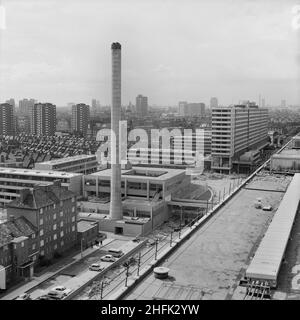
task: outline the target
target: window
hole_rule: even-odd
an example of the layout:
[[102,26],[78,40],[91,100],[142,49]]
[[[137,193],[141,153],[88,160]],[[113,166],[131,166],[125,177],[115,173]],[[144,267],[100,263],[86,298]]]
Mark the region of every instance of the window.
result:
[[75,202],[75,197],[72,197],[72,202]]
[[60,237],[63,237],[64,236],[64,232],[62,230],[60,233]]
[[62,239],[61,244],[61,246],[64,246],[64,241]]
[[57,244],[54,245],[54,250],[58,249],[57,248]]
[[40,225],[43,225],[43,219],[40,219]]
[[41,235],[39,236],[43,236],[44,233],[43,229],[41,229],[39,234]]
[[63,206],[63,201],[60,201],[60,206]]
[[21,242],[21,247],[24,247],[24,241]]
[[40,252],[43,257],[45,253],[44,250],[40,250],[42,251]]
[[57,224],[54,224],[53,226],[53,230],[56,230],[57,228]]
[[62,220],[60,223],[60,227],[63,227],[64,224]]
[[53,236],[53,240],[56,240],[57,238],[57,234],[54,234]]
[[56,213],[54,213],[53,218],[55,221],[56,219]]
[[60,211],[60,217],[63,217],[63,211]]
[[72,211],[74,214],[75,210],[75,207],[72,207]]
[[35,234],[32,234],[32,239],[35,239]]
[[75,216],[72,217],[72,222],[75,222]]
[[72,230],[74,233],[75,229],[75,226],[72,226]]
[[36,248],[36,244],[33,244],[32,246],[32,250],[35,250]]
[[43,212],[43,208],[40,209],[40,214],[44,213]]
[[43,247],[44,245],[44,240],[41,240],[40,242],[40,246]]

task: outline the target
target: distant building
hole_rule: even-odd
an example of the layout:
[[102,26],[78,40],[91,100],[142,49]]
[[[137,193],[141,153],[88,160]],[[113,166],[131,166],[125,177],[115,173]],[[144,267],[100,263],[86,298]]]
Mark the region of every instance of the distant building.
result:
[[[29,278],[33,276],[33,268],[35,263],[36,265],[39,252],[39,248],[37,236],[37,228],[27,219],[23,216],[16,217],[12,214],[5,223],[0,223],[0,266],[4,267],[5,286],[11,282],[14,282],[23,278]],[[2,268],[0,272],[4,272]]]
[[0,105],[0,135],[14,135],[15,133],[15,123],[14,108],[11,104],[5,103],[1,104]]
[[185,116],[187,113],[187,102],[185,101],[180,101],[178,105],[178,112],[180,116]]
[[28,115],[18,115],[17,118],[17,130],[20,134],[20,132],[29,134],[30,132],[30,116]]
[[210,100],[210,108],[212,109],[213,108],[217,108],[218,106],[218,99],[216,97],[212,97]]
[[138,115],[138,116],[143,117],[147,115],[148,111],[148,98],[144,96],[140,95],[139,94],[136,98],[136,111]]
[[284,100],[281,100],[281,108],[286,108],[286,100],[282,99]]
[[31,134],[39,136],[53,136],[55,135],[56,127],[56,106],[50,103],[38,103],[31,107]]
[[59,119],[57,120],[56,131],[59,132],[69,132],[70,130],[70,125],[68,120],[64,119]]
[[248,102],[244,105],[239,105],[228,107],[220,107],[212,109],[212,146],[211,150],[212,160],[211,169],[224,173],[229,173],[235,167],[240,165],[243,161],[240,161],[240,157],[245,153],[251,150],[255,150],[255,154],[250,155],[250,154],[245,155],[244,159],[251,159],[248,162],[252,159],[257,160],[257,155],[259,155],[259,150],[268,144],[268,109],[259,108],[255,103]]
[[74,132],[81,134],[86,137],[89,122],[90,120],[90,108],[88,105],[84,104],[78,104],[72,106],[72,114],[71,127],[71,131]]
[[6,100],[6,103],[11,105],[11,107],[12,105],[15,110],[15,100],[13,98],[9,98],[11,99]]
[[179,115],[187,117],[202,116],[204,116],[205,112],[205,104],[203,103],[188,103],[185,101],[181,101],[180,103],[179,101],[178,112],[179,110]]
[[77,173],[89,174],[97,171],[97,162],[96,155],[78,155],[76,156],[66,157],[64,158],[52,160],[44,162],[36,163],[34,168],[37,170],[50,170],[70,172]]
[[75,194],[67,189],[61,187],[58,181],[54,185],[46,186],[37,186],[32,189],[23,189],[20,194],[20,197],[11,202],[7,206],[7,213],[17,218],[24,217],[37,229],[38,247],[40,259],[52,259],[56,252],[60,254],[70,249],[76,245],[77,239],[77,203]]
[[22,113],[24,115],[30,115],[31,108],[34,106],[35,102],[35,100],[33,99],[23,99],[19,101],[19,109],[20,113]]

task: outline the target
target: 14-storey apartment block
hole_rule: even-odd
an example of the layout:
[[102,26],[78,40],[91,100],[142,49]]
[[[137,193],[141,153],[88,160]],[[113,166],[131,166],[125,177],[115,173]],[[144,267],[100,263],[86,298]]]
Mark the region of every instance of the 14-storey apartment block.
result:
[[212,108],[212,146],[211,150],[212,158],[212,169],[220,172],[229,173],[239,161],[241,156],[250,150],[263,148],[266,145],[268,137],[268,110],[260,108],[253,103],[246,103],[248,104],[225,107]]
[[55,135],[56,127],[56,106],[50,103],[38,103],[31,107],[31,134],[39,136],[51,136]]
[[11,104],[5,103],[1,104],[0,105],[0,135],[14,135],[15,133],[15,125],[14,108]]

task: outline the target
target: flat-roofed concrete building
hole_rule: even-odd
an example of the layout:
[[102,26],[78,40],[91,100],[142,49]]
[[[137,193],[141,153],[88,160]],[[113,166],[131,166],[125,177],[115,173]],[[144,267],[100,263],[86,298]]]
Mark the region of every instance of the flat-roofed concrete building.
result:
[[[122,170],[121,181],[121,189],[122,195],[126,197],[130,196],[142,198],[149,200],[152,200],[153,198],[165,200],[171,196],[171,193],[176,191],[186,179],[186,175],[185,170],[178,169],[160,168],[138,167],[132,167],[132,169],[126,170]],[[109,197],[110,191],[111,169],[105,169],[86,176],[84,178],[84,195],[98,197],[104,194]]]
[[56,127],[56,106],[50,103],[38,103],[31,107],[30,106],[31,122],[31,134],[39,136],[53,136],[55,135]]
[[11,104],[7,103],[3,103],[1,104],[0,105],[0,135],[14,135],[15,133],[15,123],[14,108]]
[[[100,230],[124,234],[125,235],[144,235],[148,233],[163,222],[169,219],[171,212],[168,208],[168,203],[171,199],[171,195],[177,191],[183,188],[190,183],[190,177],[185,174],[185,170],[178,169],[139,167],[133,167],[132,169],[126,170],[122,170],[121,184],[123,219],[119,219],[113,223],[108,218],[109,212],[111,169],[103,170],[84,177],[84,196],[88,198],[89,202],[82,203],[82,205],[80,217],[86,219],[99,220]],[[95,212],[92,217],[86,212]]]
[[32,188],[37,185],[46,185],[53,184],[55,180],[60,180],[62,186],[73,192],[77,195],[81,195],[82,191],[82,174],[76,173],[65,172],[55,171],[35,170],[15,168],[6,168],[0,167],[0,205],[4,206],[11,201],[19,197],[20,197],[20,191],[24,188]]
[[230,173],[234,167],[239,165],[240,155],[253,149],[259,150],[268,144],[268,109],[259,108],[255,103],[246,103],[248,104],[225,107],[212,108],[212,150],[211,148],[212,161],[211,168],[216,171],[224,173]]
[[86,136],[89,123],[90,119],[90,108],[88,105],[81,103],[82,104],[77,104],[72,106],[72,114],[71,127],[71,131]]
[[39,170],[50,170],[70,172],[76,173],[89,174],[97,171],[97,164],[98,166],[96,155],[77,155],[74,156],[58,159],[48,161],[44,162],[36,163],[34,169]]

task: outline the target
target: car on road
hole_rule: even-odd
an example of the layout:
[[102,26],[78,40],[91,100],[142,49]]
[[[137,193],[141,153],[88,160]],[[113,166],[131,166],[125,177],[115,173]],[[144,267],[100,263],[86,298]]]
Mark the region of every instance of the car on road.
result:
[[48,296],[52,297],[56,299],[61,299],[69,295],[72,290],[67,288],[63,286],[57,286],[53,288],[48,292]]
[[106,255],[102,257],[101,256],[101,261],[108,262],[115,262],[116,261],[116,257],[115,259],[112,255]]
[[110,249],[109,248],[108,253],[114,257],[119,258],[124,255],[123,251],[118,249],[112,249],[114,248]]
[[26,293],[24,293],[20,295],[15,299],[18,300],[31,300],[30,294]]
[[89,266],[89,268],[90,271],[100,271],[104,270],[104,266],[103,268],[100,264],[95,263]]
[[51,297],[47,295],[43,295],[38,297],[37,296],[36,300],[56,300],[56,299]]

